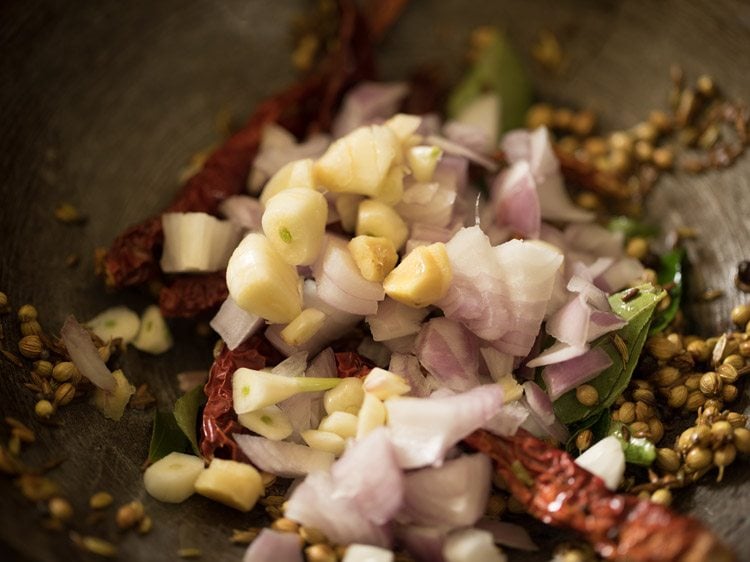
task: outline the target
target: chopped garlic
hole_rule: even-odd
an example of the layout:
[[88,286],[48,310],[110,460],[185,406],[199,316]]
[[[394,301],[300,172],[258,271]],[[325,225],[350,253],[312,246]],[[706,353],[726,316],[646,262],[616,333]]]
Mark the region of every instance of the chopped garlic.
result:
[[326,314],[316,308],[308,308],[304,310],[279,333],[284,342],[291,346],[298,346],[303,344],[310,340],[318,331],[323,325],[326,319]]
[[204,460],[196,456],[176,452],[172,452],[148,467],[144,473],[144,486],[149,495],[160,501],[170,503],[180,503],[190,497],[195,492],[195,482],[204,469]]
[[401,249],[408,237],[409,231],[408,227],[399,214],[391,207],[382,202],[374,200],[365,200],[360,203],[358,210],[356,229],[355,231],[358,236],[363,235],[388,238],[397,250]]
[[287,189],[294,188],[298,188],[315,189],[315,183],[313,173],[313,159],[303,159],[288,163],[272,176],[270,180],[265,185],[259,199],[264,206],[275,195]]
[[361,409],[359,410],[356,439],[360,439],[368,434],[375,428],[385,425],[387,412],[385,406],[382,401],[373,394],[366,392],[364,396],[364,400]]
[[438,162],[442,158],[443,151],[439,148],[435,146],[416,146],[409,149],[407,153],[407,161],[414,177],[419,182],[428,182],[431,180]]
[[173,344],[173,339],[165,320],[158,306],[152,305],[145,310],[140,321],[140,329],[137,336],[133,342],[134,347],[142,351],[157,355],[165,352],[171,348]]
[[341,411],[337,411],[325,417],[321,420],[318,428],[319,430],[334,433],[345,439],[356,437],[358,419],[356,415]]
[[260,475],[254,467],[245,463],[229,460],[214,458],[207,469],[200,473],[195,483],[195,491],[204,496],[244,512],[250,511],[264,491],[262,480]]
[[92,404],[106,417],[115,421],[119,421],[123,414],[131,396],[135,393],[135,389],[129,382],[121,370],[117,370],[112,373],[116,382],[116,386],[114,390],[109,392],[99,388],[95,389],[91,399]]
[[244,427],[270,440],[278,441],[288,438],[293,432],[293,427],[289,418],[277,405],[272,405],[250,412],[243,413],[238,415],[238,421]]
[[269,199],[262,217],[262,226],[266,237],[284,261],[292,265],[310,265],[317,257],[322,247],[325,231],[328,209],[325,197],[317,191],[303,188],[289,188]]
[[398,259],[396,248],[390,239],[383,237],[360,235],[349,241],[348,248],[361,274],[367,281],[382,282],[395,266]]
[[300,279],[296,268],[284,261],[263,234],[252,233],[247,235],[235,250],[230,259],[226,275],[229,292],[238,306],[251,313],[261,317],[272,323],[288,323],[300,314],[302,307],[302,296],[300,288]]
[[428,246],[420,246],[411,251],[402,261],[386,278],[383,283],[386,294],[395,300],[407,305],[419,308],[433,304],[445,296],[452,280],[452,272],[445,245],[441,243],[435,243]]
[[402,395],[407,393],[412,389],[403,377],[390,371],[375,366],[364,379],[363,383],[363,387],[366,393],[372,394],[381,400],[385,400],[389,398]]
[[363,384],[360,379],[353,377],[343,378],[336,387],[328,391],[324,395],[323,402],[325,410],[328,414],[338,411],[342,411],[354,414],[357,414],[363,402],[364,396]]
[[302,432],[301,436],[306,443],[312,448],[318,450],[331,453],[339,457],[345,449],[346,443],[343,437],[331,432],[311,429]]

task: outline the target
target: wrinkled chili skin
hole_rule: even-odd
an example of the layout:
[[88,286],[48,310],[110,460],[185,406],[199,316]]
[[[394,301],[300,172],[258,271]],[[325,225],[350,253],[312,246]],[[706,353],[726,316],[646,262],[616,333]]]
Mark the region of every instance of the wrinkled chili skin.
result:
[[350,351],[335,352],[335,359],[338,377],[343,378],[351,377],[364,378],[375,366],[372,362],[356,352]]
[[225,277],[225,271],[196,276],[179,276],[169,285],[161,289],[159,295],[159,305],[164,317],[179,317],[188,318],[196,316],[208,309],[217,307],[228,298],[228,292]]
[[204,389],[207,399],[202,415],[200,449],[203,456],[209,459],[216,457],[247,461],[232,437],[234,433],[248,432],[239,424],[233,408],[232,387],[232,374],[239,368],[261,369],[278,363],[282,357],[262,335],[255,335],[233,350],[224,346],[212,366]]
[[[549,445],[522,430],[514,437],[500,437],[479,429],[464,440],[466,444],[490,457],[516,499],[524,505],[528,513],[548,524],[577,531],[606,559],[633,562],[698,562],[703,561],[722,562],[735,560],[734,555],[708,530],[698,520],[676,514],[668,508],[630,495],[617,494],[608,490],[602,480],[575,464],[573,458],[565,452]],[[518,474],[521,470],[526,472],[533,482],[530,486],[524,483],[529,478],[519,478]]]

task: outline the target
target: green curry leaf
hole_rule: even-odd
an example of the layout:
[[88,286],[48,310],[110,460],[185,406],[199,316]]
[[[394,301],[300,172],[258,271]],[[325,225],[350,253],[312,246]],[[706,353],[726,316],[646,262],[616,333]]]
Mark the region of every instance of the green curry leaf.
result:
[[453,90],[448,101],[448,115],[455,118],[466,107],[480,95],[487,92],[495,92],[501,100],[501,132],[520,127],[524,124],[525,114],[531,102],[531,86],[519,57],[499,30],[492,29],[488,43],[482,50],[473,66]]
[[154,462],[173,452],[185,452],[189,450],[190,446],[190,442],[178,425],[172,412],[165,412],[155,411],[152,433],[149,449],[148,459],[150,463]]
[[179,398],[175,403],[173,415],[177,425],[189,442],[195,454],[200,456],[200,452],[198,444],[198,420],[201,407],[206,403],[206,397],[201,384]]
[[612,422],[609,431],[609,435],[616,437],[620,442],[624,450],[626,462],[646,466],[650,466],[656,458],[656,448],[653,442],[645,438],[629,436],[627,439],[623,431],[624,424],[617,422]]
[[[666,293],[662,290],[658,290],[649,284],[638,287],[638,295],[626,302],[622,300],[625,291],[610,296],[609,301],[613,311],[629,323],[613,334],[608,334],[597,340],[594,345],[604,350],[612,360],[612,365],[589,382],[598,392],[600,400],[595,406],[585,406],[576,399],[575,390],[571,390],[554,402],[554,409],[557,416],[562,423],[569,425],[599,414],[603,410],[608,408],[627,387],[649,332],[649,326],[656,306]],[[622,353],[620,347],[615,342],[618,337],[624,345],[626,353]]]

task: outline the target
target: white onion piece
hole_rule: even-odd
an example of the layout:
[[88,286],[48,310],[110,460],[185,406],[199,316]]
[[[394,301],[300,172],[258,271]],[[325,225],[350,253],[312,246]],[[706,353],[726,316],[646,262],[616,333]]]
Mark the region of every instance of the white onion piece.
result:
[[264,528],[256,538],[251,542],[244,555],[242,562],[303,562],[303,558],[299,543],[298,537],[293,533],[287,533],[273,530],[269,528]]
[[164,235],[164,245],[160,265],[162,271],[169,273],[192,272],[213,272],[226,268],[233,251],[241,239],[242,229],[228,221],[222,221],[205,213],[193,212],[191,213],[164,213],[161,218]]
[[[266,181],[287,164],[294,161],[309,158],[317,158],[323,154],[331,143],[330,136],[322,134],[316,134],[309,136],[304,143],[296,143],[294,138],[291,134],[291,142],[277,143],[266,143],[266,133],[269,129],[268,125],[264,131],[264,138],[253,164],[248,180],[248,187],[251,192],[257,193]],[[275,124],[276,129],[282,129]]]
[[288,357],[271,369],[271,373],[289,377],[298,377],[303,375],[307,367],[307,359],[308,353],[305,351],[300,351]]
[[411,225],[410,235],[411,239],[418,240],[429,243],[440,242],[447,243],[455,232],[455,230],[447,227],[438,227],[433,225],[421,223],[415,223]]
[[263,206],[257,198],[244,195],[236,195],[229,197],[220,203],[218,208],[220,213],[229,221],[243,229],[256,232],[261,230],[261,219],[263,212]]
[[61,338],[72,361],[83,376],[90,380],[97,387],[107,392],[113,392],[117,386],[117,381],[102,359],[88,332],[77,322],[73,315],[69,315],[66,320],[61,330]]
[[591,312],[591,319],[587,337],[587,341],[591,342],[608,333],[617,330],[627,325],[627,321],[624,320],[616,314],[612,312],[605,312],[596,310]]
[[474,527],[490,532],[495,543],[515,549],[527,551],[536,551],[540,549],[533,541],[524,527],[516,524],[490,519],[481,519]]
[[452,528],[473,525],[485,512],[491,484],[492,467],[490,459],[482,454],[472,454],[447,461],[439,468],[427,468],[407,474],[404,485],[404,505],[399,515],[399,520],[418,525],[444,525]]
[[490,172],[496,172],[499,167],[496,161],[481,154],[480,153],[465,146],[438,135],[427,135],[426,142],[441,148],[446,152],[453,155],[466,158],[471,161],[485,168]]
[[364,299],[353,296],[342,289],[332,278],[327,275],[320,275],[316,277],[318,295],[322,300],[331,306],[347,313],[359,315],[370,315],[377,313],[378,304],[378,300]]
[[394,353],[412,354],[414,352],[417,336],[416,334],[414,335],[409,335],[384,341],[383,343]]
[[385,297],[382,284],[365,279],[361,274],[350,252],[346,241],[336,236],[328,235],[326,239],[325,245],[318,259],[313,265],[313,272],[316,278],[320,275],[326,275],[343,291],[355,297],[365,300],[381,300]]
[[605,369],[612,365],[612,360],[607,353],[600,348],[593,348],[585,353],[572,359],[547,366],[541,373],[550,398],[554,401],[570,390],[594,378]]
[[419,333],[422,321],[429,313],[429,308],[413,308],[387,297],[378,304],[377,312],[373,315],[368,316],[366,320],[369,325],[374,341],[382,341]]
[[415,559],[421,562],[444,562],[442,551],[448,530],[442,527],[418,526],[409,525],[397,527],[397,539]]
[[515,435],[518,430],[526,421],[530,414],[528,407],[519,401],[514,401],[503,405],[499,410],[497,414],[484,424],[483,428],[499,436],[510,436]]
[[625,469],[625,455],[620,441],[615,436],[609,436],[596,443],[575,459],[575,463],[589,472],[602,479],[607,488],[612,491],[616,490],[623,478]]
[[550,335],[554,337],[559,341],[572,346],[584,346],[588,340],[589,326],[592,311],[582,295],[576,295],[554,315],[550,317],[546,325],[546,332]]
[[[500,122],[500,118],[502,102],[499,95],[493,92],[489,92],[478,96],[464,107],[457,115],[455,122],[474,127],[482,131],[483,137],[487,139],[484,147],[480,146],[476,148],[481,152],[491,152],[497,148]],[[447,136],[451,138],[447,131],[445,131]],[[447,129],[448,125],[444,128]]]
[[476,337],[460,324],[443,317],[438,317],[430,320],[424,324],[417,339],[416,348],[416,355],[424,368],[446,387],[456,391],[464,391],[479,384],[478,375],[479,360],[478,353],[478,343]]
[[534,358],[526,363],[526,366],[532,368],[549,365],[572,359],[585,353],[589,349],[589,345],[577,346],[571,346],[562,342],[556,342]]
[[228,297],[224,302],[217,313],[210,322],[211,327],[222,339],[230,350],[236,349],[240,344],[260,330],[265,324],[265,320],[258,316],[248,312],[238,306],[232,298]]
[[495,384],[490,384],[476,387],[463,393],[441,398],[424,398],[402,397],[385,401],[387,413],[387,423],[400,465],[404,468],[416,468],[439,463],[450,448],[473,431],[481,427],[495,415],[503,404],[503,392],[500,386]]
[[329,470],[335,459],[333,454],[314,449],[307,446],[281,441],[275,441],[262,437],[250,435],[234,434],[233,437],[242,451],[254,465],[264,471],[286,478],[294,478],[307,475],[312,472]]
[[564,235],[566,246],[571,249],[588,254],[594,257],[605,257],[618,258],[622,256],[623,252],[623,234],[618,232],[613,232],[597,224],[571,224],[566,227],[564,231]]
[[407,84],[402,82],[381,83],[375,82],[362,82],[350,90],[344,98],[341,109],[334,119],[332,126],[332,131],[335,138],[339,138],[361,126],[371,124],[377,120],[389,118],[396,112],[401,101],[408,93],[409,89]]
[[469,161],[463,157],[448,154],[444,154],[440,160],[433,174],[433,181],[438,182],[440,185],[453,190],[460,194],[465,192],[468,185]]
[[426,397],[430,395],[431,388],[420,367],[419,361],[415,355],[393,352],[391,357],[388,370],[402,377],[410,387],[410,391],[406,395],[416,397]]
[[520,161],[530,161],[530,143],[529,141],[530,131],[526,129],[514,129],[504,134],[500,142],[500,146],[508,162],[514,163]]
[[494,144],[487,132],[480,127],[473,124],[469,124],[454,120],[449,120],[443,127],[442,132],[446,139],[478,154],[485,155],[489,154],[494,148]]
[[621,290],[627,287],[631,282],[643,276],[644,271],[644,267],[639,260],[633,258],[625,257],[618,260],[594,280],[594,284],[606,292],[613,293]]
[[535,182],[528,163],[522,160],[514,164],[508,169],[500,173],[493,183],[492,190],[496,218],[499,224],[509,227],[515,232],[526,238],[534,239],[539,237],[541,225],[541,216],[539,199]]
[[401,201],[396,205],[395,209],[408,224],[421,223],[439,227],[444,227],[448,226],[452,218],[456,201],[456,191],[454,186],[446,186],[435,181],[426,183],[414,183],[406,186]]
[[335,355],[332,349],[329,347],[319,353],[311,362],[306,372],[306,376],[319,378],[322,377],[332,377],[337,376],[337,372],[335,359]]
[[507,562],[507,557],[495,546],[493,536],[490,532],[478,529],[463,529],[452,532],[447,537],[443,549],[443,557],[446,562],[474,562],[480,560],[484,562]]
[[178,373],[176,376],[179,388],[182,393],[186,393],[201,385],[205,384],[208,378],[208,371],[202,370],[198,370],[194,371],[189,371]]
[[606,294],[599,288],[594,285],[590,280],[578,275],[573,275],[570,279],[567,285],[567,289],[572,292],[578,293],[584,298],[586,302],[591,303],[597,310],[609,310],[610,308]]
[[404,498],[404,476],[398,464],[395,452],[388,435],[388,431],[382,426],[373,430],[364,437],[351,445],[331,468],[331,474],[337,486],[332,497],[350,499],[366,514],[369,520],[378,525],[384,524],[391,520],[401,508]]
[[553,408],[552,402],[548,394],[543,391],[537,384],[530,380],[523,384],[524,390],[524,399],[529,408],[530,415],[549,436],[563,443],[567,440],[568,434],[567,428],[557,420]]
[[[315,396],[322,393],[299,393],[280,402],[277,405],[282,412],[286,415],[292,427],[292,434],[288,439],[295,443],[305,444],[301,434],[309,429],[313,429],[318,426],[312,423],[313,411],[314,405],[323,402],[321,396]],[[318,424],[321,416],[317,416]]]
[[319,529],[332,541],[339,544],[361,543],[390,548],[392,538],[388,527],[375,524],[367,517],[367,513],[360,510],[356,502],[349,498],[336,496],[337,483],[330,473],[320,471],[309,474],[302,483],[295,488],[286,504],[285,516],[304,525]]

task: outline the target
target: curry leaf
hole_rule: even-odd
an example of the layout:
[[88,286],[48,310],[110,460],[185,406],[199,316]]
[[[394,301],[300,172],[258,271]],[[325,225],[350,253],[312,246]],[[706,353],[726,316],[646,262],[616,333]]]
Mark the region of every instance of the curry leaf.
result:
[[576,442],[577,435],[588,428],[592,433],[592,443],[595,443],[607,436],[609,433],[611,418],[609,410],[601,410],[598,414],[590,416],[580,421],[580,422],[569,425],[570,437],[566,445],[566,450],[571,454],[577,456],[579,453]]
[[149,449],[148,461],[152,463],[173,452],[186,452],[190,447],[190,442],[178,425],[172,412],[165,412],[155,411],[152,433]]
[[610,427],[609,434],[615,437],[620,441],[624,451],[626,462],[646,466],[650,466],[656,458],[656,448],[653,442],[645,438],[628,436],[627,439],[624,432],[624,424],[617,422],[613,422]]
[[206,398],[203,387],[199,385],[179,398],[175,403],[173,415],[177,425],[184,435],[189,441],[195,454],[200,456],[200,452],[198,444],[198,419],[201,407],[205,404]]
[[524,124],[525,114],[531,102],[531,86],[519,57],[499,30],[493,29],[488,34],[487,43],[482,49],[474,65],[454,89],[448,101],[448,115],[454,118],[468,105],[480,95],[487,92],[495,92],[501,100],[501,132],[520,127]]
[[638,294],[626,302],[622,300],[625,291],[610,296],[609,301],[613,311],[629,323],[613,334],[604,335],[594,345],[604,350],[612,360],[612,365],[588,383],[598,390],[599,402],[594,406],[585,406],[576,399],[575,390],[571,390],[554,402],[555,413],[562,423],[568,425],[596,415],[603,410],[608,408],[626,388],[637,363],[642,349],[649,332],[649,326],[656,306],[666,293],[662,290],[658,290],[649,284],[638,287]]
[[672,321],[679,310],[683,289],[683,262],[685,258],[685,252],[683,248],[678,248],[664,254],[660,258],[660,267],[657,275],[657,279],[660,285],[668,287],[668,292],[670,299],[669,305],[663,310],[659,311],[655,316],[650,329],[650,334],[658,333],[666,328]]

